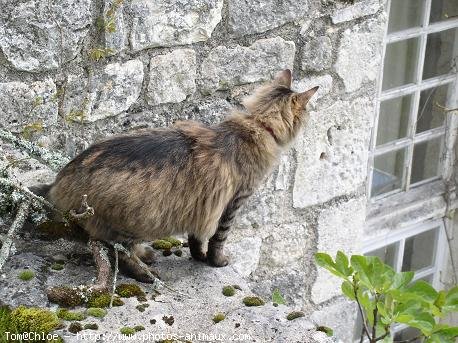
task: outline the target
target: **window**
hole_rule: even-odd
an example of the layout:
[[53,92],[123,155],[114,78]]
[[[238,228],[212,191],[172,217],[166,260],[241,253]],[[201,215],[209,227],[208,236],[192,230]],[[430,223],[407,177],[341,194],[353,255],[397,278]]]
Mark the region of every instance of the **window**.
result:
[[443,108],[457,108],[458,48],[458,0],[388,0],[389,19],[387,33],[384,44],[384,54],[383,71],[378,94],[378,105],[370,150],[371,154],[368,191],[373,201],[441,178],[443,174],[443,165],[444,145],[446,134],[446,113]]
[[[397,272],[406,271],[415,271],[414,281],[423,280],[430,283],[436,288],[440,288],[440,272],[443,265],[444,255],[444,249],[440,247],[446,246],[446,241],[445,228],[442,220],[435,220],[419,226],[417,225],[394,233],[385,237],[380,237],[364,243],[364,255],[371,256],[377,256],[385,263],[389,265]],[[408,339],[417,337],[416,330],[407,328],[403,324],[393,328],[394,332],[399,339]],[[362,323],[359,313],[355,329],[354,337],[358,342],[361,335]]]

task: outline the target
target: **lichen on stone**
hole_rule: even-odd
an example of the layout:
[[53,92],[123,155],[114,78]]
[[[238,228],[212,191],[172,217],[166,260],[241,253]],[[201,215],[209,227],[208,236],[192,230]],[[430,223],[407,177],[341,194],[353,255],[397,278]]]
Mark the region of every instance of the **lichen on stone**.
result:
[[56,263],[58,262],[54,263],[49,267],[53,270],[58,271],[59,271],[63,269],[64,269],[64,264],[60,263]]
[[83,320],[87,317],[86,316],[84,313],[80,312],[73,312],[66,309],[61,308],[56,311],[56,313],[57,317],[68,321],[76,321]]
[[182,244],[183,243],[179,240],[173,237],[169,236],[169,237],[162,238],[162,240],[166,241],[172,244],[173,247],[180,247]]
[[265,304],[264,300],[259,297],[255,296],[248,296],[244,298],[243,297],[243,302],[245,305],[250,307],[255,306],[262,306]]
[[145,330],[145,327],[141,325],[138,325],[134,327],[134,329],[136,332],[140,331]]
[[73,322],[69,325],[68,330],[68,331],[75,334],[83,330],[84,328],[82,324],[78,322]]
[[136,331],[134,328],[130,327],[123,327],[120,329],[120,333],[124,335],[129,336],[133,335],[137,332]]
[[117,286],[115,292],[120,296],[124,298],[127,298],[137,296],[145,296],[145,292],[136,284],[130,284],[124,283],[126,284],[121,284]]
[[172,243],[169,242],[165,240],[154,240],[152,244],[153,248],[157,250],[169,250],[173,247]]
[[145,311],[148,306],[149,308],[149,304],[145,303],[143,304],[137,305],[136,308],[138,311],[143,312]]
[[98,330],[98,325],[95,323],[88,323],[84,325],[84,329],[97,330]]
[[326,334],[328,337],[332,337],[334,334],[332,329],[326,326],[319,326],[315,329],[318,331],[326,333]]
[[[47,296],[49,301],[63,307],[74,307],[83,304],[85,299],[84,291],[81,290],[75,287],[61,286],[56,286],[58,287],[53,287],[47,290]],[[97,307],[96,305],[92,307]]]
[[10,312],[9,317],[9,329],[14,330],[19,333],[28,332],[44,333],[48,333],[58,328],[60,324],[59,320],[56,314],[46,309],[35,307],[30,307],[20,306]]
[[27,269],[22,271],[18,274],[18,278],[23,281],[29,281],[35,277],[35,272],[32,270]]
[[86,310],[87,315],[94,317],[101,318],[102,318],[106,316],[107,312],[105,309],[101,308],[93,307],[91,307]]
[[287,320],[291,321],[292,320],[302,317],[306,316],[305,315],[304,312],[300,311],[294,311],[290,313],[287,316]]
[[[87,306],[92,307],[105,308],[110,306],[111,298],[111,296],[109,292],[94,292],[88,296]],[[124,305],[124,302],[118,297],[114,297],[113,302],[113,306],[120,306]]]
[[220,322],[225,319],[225,314],[221,313],[218,313],[214,315],[213,320],[213,321],[215,324]]
[[229,297],[234,295],[235,293],[235,289],[234,287],[229,285],[230,286],[224,286],[222,292],[224,296]]

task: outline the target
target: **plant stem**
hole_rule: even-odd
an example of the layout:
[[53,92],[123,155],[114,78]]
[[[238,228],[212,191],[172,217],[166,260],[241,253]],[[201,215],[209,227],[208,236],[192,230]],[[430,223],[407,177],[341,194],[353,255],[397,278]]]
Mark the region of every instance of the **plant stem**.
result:
[[353,287],[354,291],[355,299],[358,305],[359,311],[362,319],[363,325],[363,330],[367,336],[367,337],[369,340],[371,339],[368,328],[367,327],[365,318],[364,314],[362,310],[362,307],[360,303],[357,295],[357,291],[356,287]]
[[376,333],[377,315],[378,311],[377,306],[378,298],[376,293],[375,295],[375,307],[373,311],[373,317],[374,317],[372,329],[372,336],[371,343],[375,343],[376,341]]

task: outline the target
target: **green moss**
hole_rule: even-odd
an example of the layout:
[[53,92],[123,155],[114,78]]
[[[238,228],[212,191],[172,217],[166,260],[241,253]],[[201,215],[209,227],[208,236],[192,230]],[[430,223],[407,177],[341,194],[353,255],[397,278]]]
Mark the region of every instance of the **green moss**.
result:
[[48,310],[35,307],[29,307],[21,306],[11,311],[9,316],[10,328],[14,328],[18,333],[27,332],[48,333],[54,330],[58,327],[60,323],[58,318],[56,314]]
[[173,237],[169,237],[171,236],[167,237],[166,237],[161,240],[166,241],[172,244],[173,247],[180,247],[182,244],[183,243],[179,240]]
[[84,329],[97,330],[98,330],[98,325],[95,323],[88,323],[84,325]]
[[145,327],[141,325],[138,325],[134,327],[134,329],[136,332],[140,331],[145,330]]
[[145,294],[143,290],[136,284],[121,284],[116,287],[116,288],[115,292],[122,297],[127,298],[137,296],[145,296]]
[[242,290],[242,289],[239,285],[235,284],[234,283],[233,287],[238,290]]
[[[111,299],[111,294],[108,292],[94,292],[88,296],[87,306],[89,307],[104,308],[109,307]],[[120,306],[124,305],[124,303],[119,297],[115,296],[113,300],[113,306]]]
[[181,257],[183,253],[182,250],[178,249],[173,252],[176,256]]
[[221,313],[218,313],[214,315],[213,320],[213,321],[215,324],[220,322],[225,319],[225,314]]
[[35,272],[31,270],[27,269],[22,271],[18,274],[18,278],[23,281],[28,281],[34,278],[35,276]]
[[87,317],[86,316],[84,313],[78,312],[73,312],[66,309],[61,309],[63,308],[59,309],[58,309],[56,313],[58,318],[63,319],[69,321],[74,321],[83,320]]
[[164,240],[155,240],[152,244],[153,248],[159,250],[169,250],[173,247],[172,243],[169,242]]
[[302,317],[306,316],[305,315],[303,312],[299,311],[294,311],[290,313],[287,316],[287,320],[291,320],[289,321]]
[[[7,306],[0,306],[0,342],[7,342],[7,338],[5,333],[6,331],[10,331],[10,318],[11,312],[10,308]],[[11,330],[11,331],[15,331],[16,330]]]
[[333,335],[333,330],[330,328],[326,326],[319,326],[315,329],[318,331],[325,332],[328,337],[332,337]]
[[82,324],[78,322],[73,322],[69,325],[68,330],[68,331],[75,334],[83,330],[84,329]]
[[84,304],[84,295],[82,291],[78,289],[65,286],[59,286],[57,287],[53,287],[47,290],[47,296],[49,301],[57,304],[63,307],[72,307]]
[[90,316],[100,318],[102,318],[106,316],[107,312],[105,309],[101,308],[97,308],[91,307],[92,308],[88,308],[86,313]]
[[243,299],[243,303],[247,306],[261,306],[265,304],[264,300],[261,299],[261,298],[254,296],[248,296]]
[[234,295],[235,293],[235,288],[232,286],[224,286],[222,291],[223,295],[229,297]]
[[57,263],[53,263],[50,268],[53,270],[59,271],[63,269],[64,269],[64,264],[60,263],[59,263],[55,262]]
[[129,336],[134,335],[136,331],[134,328],[128,327],[124,327],[120,329],[120,333],[124,335]]

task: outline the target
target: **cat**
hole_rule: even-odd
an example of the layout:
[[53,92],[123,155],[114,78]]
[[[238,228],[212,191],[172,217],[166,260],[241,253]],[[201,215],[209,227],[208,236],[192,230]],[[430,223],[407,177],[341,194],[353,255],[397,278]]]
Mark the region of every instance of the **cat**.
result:
[[[59,172],[54,183],[46,188],[46,198],[61,210],[66,211],[79,208],[83,193],[87,195],[87,203],[94,208],[95,214],[83,222],[82,226],[92,240],[123,243],[131,247],[139,255],[148,253],[137,244],[175,234],[187,233],[190,252],[193,258],[217,267],[227,266],[228,258],[224,253],[223,248],[236,212],[274,167],[280,155],[296,137],[301,127],[308,122],[309,115],[304,109],[318,87],[299,93],[291,90],[292,75],[290,70],[283,70],[270,82],[262,86],[242,102],[246,111],[235,111],[219,124],[208,126],[192,121],[181,121],[168,128],[151,128],[111,137],[94,144],[78,155]],[[120,260],[137,280],[151,282],[134,260],[126,255]],[[208,241],[208,247],[206,253],[202,248]]]

